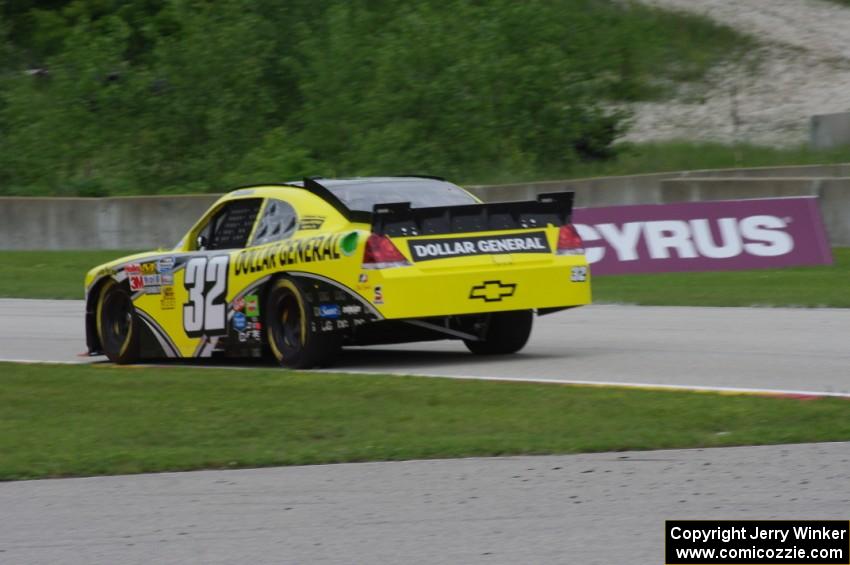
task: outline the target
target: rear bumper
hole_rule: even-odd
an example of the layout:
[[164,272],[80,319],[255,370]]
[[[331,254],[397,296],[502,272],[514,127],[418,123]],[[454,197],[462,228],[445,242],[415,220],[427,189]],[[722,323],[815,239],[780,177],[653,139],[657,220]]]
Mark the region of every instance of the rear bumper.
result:
[[542,260],[532,260],[506,264],[493,261],[473,267],[421,268],[415,264],[410,266],[363,272],[368,279],[358,284],[357,291],[387,319],[417,318],[531,309],[558,308],[584,305],[591,303],[590,273],[584,256],[547,256]]

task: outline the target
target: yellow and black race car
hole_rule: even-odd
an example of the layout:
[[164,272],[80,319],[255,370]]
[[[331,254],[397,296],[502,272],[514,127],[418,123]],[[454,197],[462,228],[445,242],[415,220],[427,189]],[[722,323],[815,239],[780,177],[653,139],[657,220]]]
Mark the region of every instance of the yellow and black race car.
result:
[[536,201],[484,203],[454,184],[432,177],[388,177],[382,178],[329,179],[311,178],[301,182],[240,188],[220,198],[174,249],[125,257],[90,270],[85,279],[87,344],[90,354],[104,353],[112,362],[129,363],[141,358],[273,355],[284,367],[305,368],[331,364],[341,346],[393,343],[439,339],[460,339],[476,354],[508,354],[522,349],[530,334],[534,310],[538,315],[590,303],[590,275],[581,241],[570,222],[573,193],[542,194]]

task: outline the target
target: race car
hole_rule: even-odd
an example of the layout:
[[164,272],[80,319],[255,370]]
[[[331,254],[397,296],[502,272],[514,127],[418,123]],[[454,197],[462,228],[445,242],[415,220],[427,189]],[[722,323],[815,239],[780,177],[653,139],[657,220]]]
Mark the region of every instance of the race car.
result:
[[543,194],[533,201],[483,203],[461,187],[440,178],[422,176],[337,179],[311,178],[284,184],[241,187],[218,199],[173,249],[128,256],[92,269],[85,278],[87,347],[90,355],[105,354],[112,362],[124,364],[151,358],[189,358],[227,356],[272,356],[286,368],[307,368],[331,365],[342,347],[442,339],[460,340],[475,354],[510,354],[525,347],[535,316],[590,303],[590,275],[581,240],[570,221],[574,193]]

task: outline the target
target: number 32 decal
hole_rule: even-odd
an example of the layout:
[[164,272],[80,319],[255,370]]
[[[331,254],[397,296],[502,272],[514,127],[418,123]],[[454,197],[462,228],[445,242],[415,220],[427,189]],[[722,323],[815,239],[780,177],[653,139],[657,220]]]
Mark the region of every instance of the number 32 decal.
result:
[[212,258],[202,257],[191,258],[186,266],[184,285],[189,294],[188,302],[183,306],[183,323],[186,334],[191,337],[218,335],[226,334],[226,305],[225,300],[227,288],[227,281],[229,256],[217,256]]

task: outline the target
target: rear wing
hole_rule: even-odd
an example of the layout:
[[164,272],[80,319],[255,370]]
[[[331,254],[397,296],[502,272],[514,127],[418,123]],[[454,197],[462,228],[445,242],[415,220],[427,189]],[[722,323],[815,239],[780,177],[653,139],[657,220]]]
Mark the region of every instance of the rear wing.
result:
[[[300,186],[325,200],[351,222],[372,223],[372,232],[392,237],[447,234],[480,231],[508,230],[545,227],[550,224],[558,227],[571,221],[574,198],[574,192],[552,192],[538,195],[537,200],[501,202],[418,208],[411,208],[409,202],[375,204],[371,213],[349,208],[317,179],[307,177],[300,183],[293,183],[289,186]],[[438,177],[419,177],[443,180]]]
[[419,208],[411,208],[409,202],[379,204],[374,206],[371,220],[373,233],[396,237],[402,237],[470,232],[541,228],[551,224],[557,227],[570,223],[574,199],[574,192],[541,193],[536,200]]

